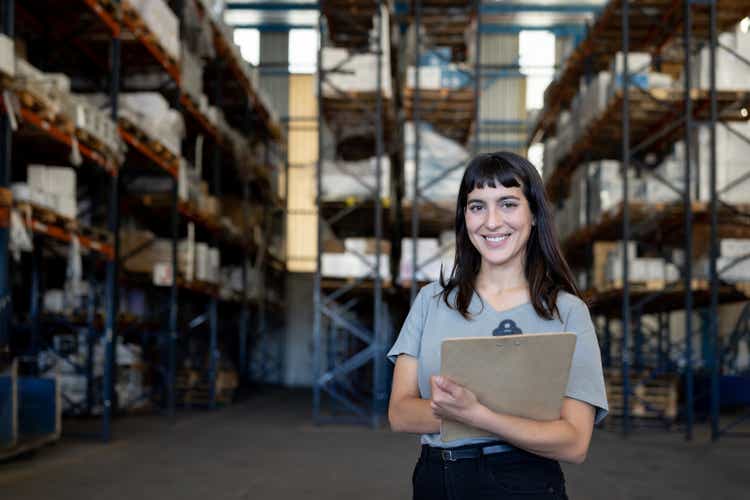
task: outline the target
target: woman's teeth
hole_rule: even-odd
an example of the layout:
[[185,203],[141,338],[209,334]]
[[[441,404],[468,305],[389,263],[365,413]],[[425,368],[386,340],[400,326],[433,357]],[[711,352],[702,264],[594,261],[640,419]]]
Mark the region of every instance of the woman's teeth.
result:
[[498,242],[502,241],[506,239],[511,235],[509,234],[504,234],[506,235],[498,236],[485,236],[485,240],[492,242]]

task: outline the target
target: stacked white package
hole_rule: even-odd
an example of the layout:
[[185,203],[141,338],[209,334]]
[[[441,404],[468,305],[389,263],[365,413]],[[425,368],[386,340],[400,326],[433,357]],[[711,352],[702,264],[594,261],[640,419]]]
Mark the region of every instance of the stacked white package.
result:
[[175,155],[179,157],[181,149],[181,143],[185,133],[185,127],[182,115],[178,112],[170,108],[168,103],[161,94],[153,92],[140,92],[136,93],[120,93],[120,117],[141,130],[155,140],[159,142]]
[[[322,168],[322,188],[321,197],[326,200],[342,200],[348,198],[355,198],[364,199],[373,197],[373,191],[376,186],[377,179],[376,174],[376,157],[356,162],[324,161]],[[380,194],[381,198],[389,197],[390,187],[390,165],[389,158],[385,156],[380,158],[381,178],[381,187]]]
[[125,0],[126,3],[133,7],[139,14],[141,19],[155,37],[160,45],[168,55],[178,62],[180,61],[179,20],[175,14],[164,0]]
[[[323,253],[321,257],[321,273],[324,277],[337,278],[358,278],[372,275],[372,267],[376,263],[375,255],[366,255],[362,258],[354,253]],[[383,279],[390,280],[389,264],[390,260],[389,255],[381,254],[380,259],[380,274]]]
[[[450,252],[449,248],[441,249],[439,240],[436,238],[420,238],[416,240],[417,258],[417,266],[414,265],[412,251],[414,244],[414,240],[410,238],[402,239],[402,253],[399,268],[399,283],[406,283],[411,282],[414,277],[414,269],[416,268],[416,279],[419,281],[433,281],[439,279],[441,267],[443,263],[443,251]],[[451,271],[447,268],[446,273]]]
[[[719,241],[720,256],[717,260],[716,264],[720,279],[730,283],[737,283],[750,282],[750,244],[750,240],[746,239],[724,239]],[[699,259],[695,268],[697,268],[698,278],[708,279],[709,275],[709,262],[707,256]]]
[[[599,162],[600,166],[599,171],[599,203],[601,214],[614,209],[623,201],[623,185],[620,170],[621,165],[620,162],[608,160]],[[629,197],[629,201],[645,201],[645,185],[647,181],[643,178],[638,178],[632,169],[628,171]]]
[[[732,122],[732,123],[716,126],[716,185],[722,201],[729,203],[748,203],[747,191],[750,184],[746,177],[750,172],[750,164],[748,160],[750,156],[750,145],[745,138],[750,137],[750,122]],[[696,181],[700,187],[699,194],[699,199],[703,201],[710,201],[710,192],[708,186],[710,171],[710,131],[708,127],[704,126],[699,128],[698,153],[699,177]],[[735,183],[740,178],[746,178],[742,183]]]
[[582,131],[586,129],[592,121],[599,117],[606,109],[609,98],[608,90],[611,82],[611,73],[607,71],[602,71],[595,76],[588,84],[584,86],[584,90],[581,95],[579,119]]
[[[340,94],[339,90],[347,92],[376,92],[378,83],[377,65],[377,55],[372,53],[351,55],[350,51],[344,48],[324,47],[321,56],[321,65],[324,71],[330,71],[321,85],[323,96],[335,98],[347,98]],[[381,73],[380,82],[382,95],[386,97],[392,97],[390,58],[390,42],[387,13],[384,8],[383,29],[381,35]]]
[[116,124],[112,120],[107,106],[101,104],[107,102],[107,97],[102,95],[81,95],[73,94],[66,102],[66,113],[72,120],[75,127],[84,134],[94,138],[103,144],[107,149],[109,154],[120,164],[124,161],[126,146],[119,134]]
[[195,242],[195,280],[206,282],[210,281],[210,269],[209,245],[204,242]]
[[579,131],[572,119],[571,112],[566,110],[560,113],[557,125],[557,144],[555,154],[558,162],[565,158],[570,152],[574,143],[578,136]]
[[[660,258],[644,257],[638,257],[636,244],[632,242],[628,244],[629,282],[662,281],[666,283],[677,281],[680,277],[679,270],[676,265]],[[608,253],[605,268],[605,277],[608,282],[622,282],[623,260],[623,253],[622,242],[620,240],[613,249]]]
[[72,168],[66,167],[45,166],[39,165],[29,165],[27,172],[28,182],[29,187],[42,192],[46,194],[49,205],[49,208],[62,215],[71,219],[75,219],[77,215],[76,180],[76,172]]
[[0,74],[9,77],[14,77],[16,72],[15,65],[16,67],[15,46],[14,40],[6,35],[0,33]]
[[27,183],[13,183],[11,186],[12,195],[14,201],[31,203],[40,207],[55,210],[57,204],[53,196],[36,187],[32,187]]
[[45,110],[53,114],[63,113],[66,109],[67,105],[67,100],[70,99],[71,91],[70,78],[62,73],[45,73],[38,69],[22,58],[17,58],[15,67],[16,75],[15,81],[26,91],[33,95],[47,109]]
[[203,94],[203,73],[204,65],[202,59],[196,55],[183,43],[182,49],[181,72],[181,80],[180,78],[181,87],[191,98],[195,103],[199,103],[200,99]]
[[243,291],[242,268],[238,266],[232,266],[230,267],[223,267],[220,271],[220,289],[219,291],[222,298],[226,300],[241,296]]
[[[471,85],[472,80],[470,71],[465,64],[459,64],[451,62],[450,49],[437,49],[433,51],[435,54],[432,58],[429,53],[423,54],[420,59],[419,74],[419,88],[423,90],[456,89],[466,88]],[[407,88],[416,88],[417,69],[415,65],[407,67]]]
[[210,247],[208,253],[208,282],[218,284],[220,279],[220,252],[218,248],[214,247]]
[[[469,155],[466,149],[458,143],[434,131],[431,125],[425,122],[420,122],[419,181],[421,194],[433,201],[454,203]],[[412,122],[406,122],[404,131],[405,151],[404,178],[404,197],[409,200],[413,199],[414,193],[416,128]],[[439,178],[439,182],[432,182]]]
[[544,151],[543,154],[543,162],[542,175],[545,182],[550,178],[556,167],[558,159],[557,154],[557,139],[554,137],[548,137],[543,144]]
[[[718,48],[716,52],[716,89],[721,90],[750,90],[750,66],[729,51]],[[744,32],[738,24],[734,31],[719,34],[718,39],[719,44],[730,49],[735,53],[746,60],[750,60],[750,32]],[[694,59],[693,66],[693,86],[703,89],[710,89],[710,49],[706,45]]]

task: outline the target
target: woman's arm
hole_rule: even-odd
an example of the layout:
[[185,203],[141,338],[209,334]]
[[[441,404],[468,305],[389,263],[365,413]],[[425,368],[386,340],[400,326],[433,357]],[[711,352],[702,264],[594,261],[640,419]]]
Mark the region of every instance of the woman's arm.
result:
[[569,398],[563,400],[560,420],[541,421],[495,413],[480,403],[472,392],[445,377],[437,377],[433,386],[433,397],[431,408],[437,417],[452,419],[489,432],[515,446],[548,458],[579,464],[585,461],[593,430],[595,411],[591,405]]
[[388,414],[391,427],[393,431],[425,434],[436,433],[440,431],[440,420],[433,412],[430,406],[430,401],[420,398],[418,383],[418,360],[411,356],[402,354],[397,358],[394,370],[393,381]]

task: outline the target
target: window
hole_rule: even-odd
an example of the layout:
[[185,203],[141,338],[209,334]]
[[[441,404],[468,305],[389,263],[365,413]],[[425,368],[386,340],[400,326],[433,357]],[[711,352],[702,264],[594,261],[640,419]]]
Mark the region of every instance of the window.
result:
[[289,61],[289,73],[315,73],[317,68],[318,42],[318,34],[317,30],[311,29],[292,29],[289,33],[289,49],[288,53]]
[[260,50],[260,37],[259,30],[255,29],[234,29],[234,43],[240,47],[243,59],[256,66],[259,64]]
[[526,105],[527,109],[541,109],[544,103],[543,99],[544,91],[552,80],[555,69],[555,35],[547,31],[521,31],[519,35],[519,45],[520,71],[527,76],[527,84]]

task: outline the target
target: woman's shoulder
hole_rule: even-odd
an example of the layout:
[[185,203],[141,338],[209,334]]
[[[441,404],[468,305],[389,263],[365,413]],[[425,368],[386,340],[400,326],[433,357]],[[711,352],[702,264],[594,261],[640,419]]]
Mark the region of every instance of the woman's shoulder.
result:
[[571,315],[571,313],[577,313],[588,312],[588,305],[580,297],[565,291],[559,291],[557,298],[556,305],[560,315],[563,320]]
[[439,299],[442,292],[443,292],[443,288],[439,281],[433,281],[428,283],[421,288],[419,292],[420,298],[425,302],[434,301]]

